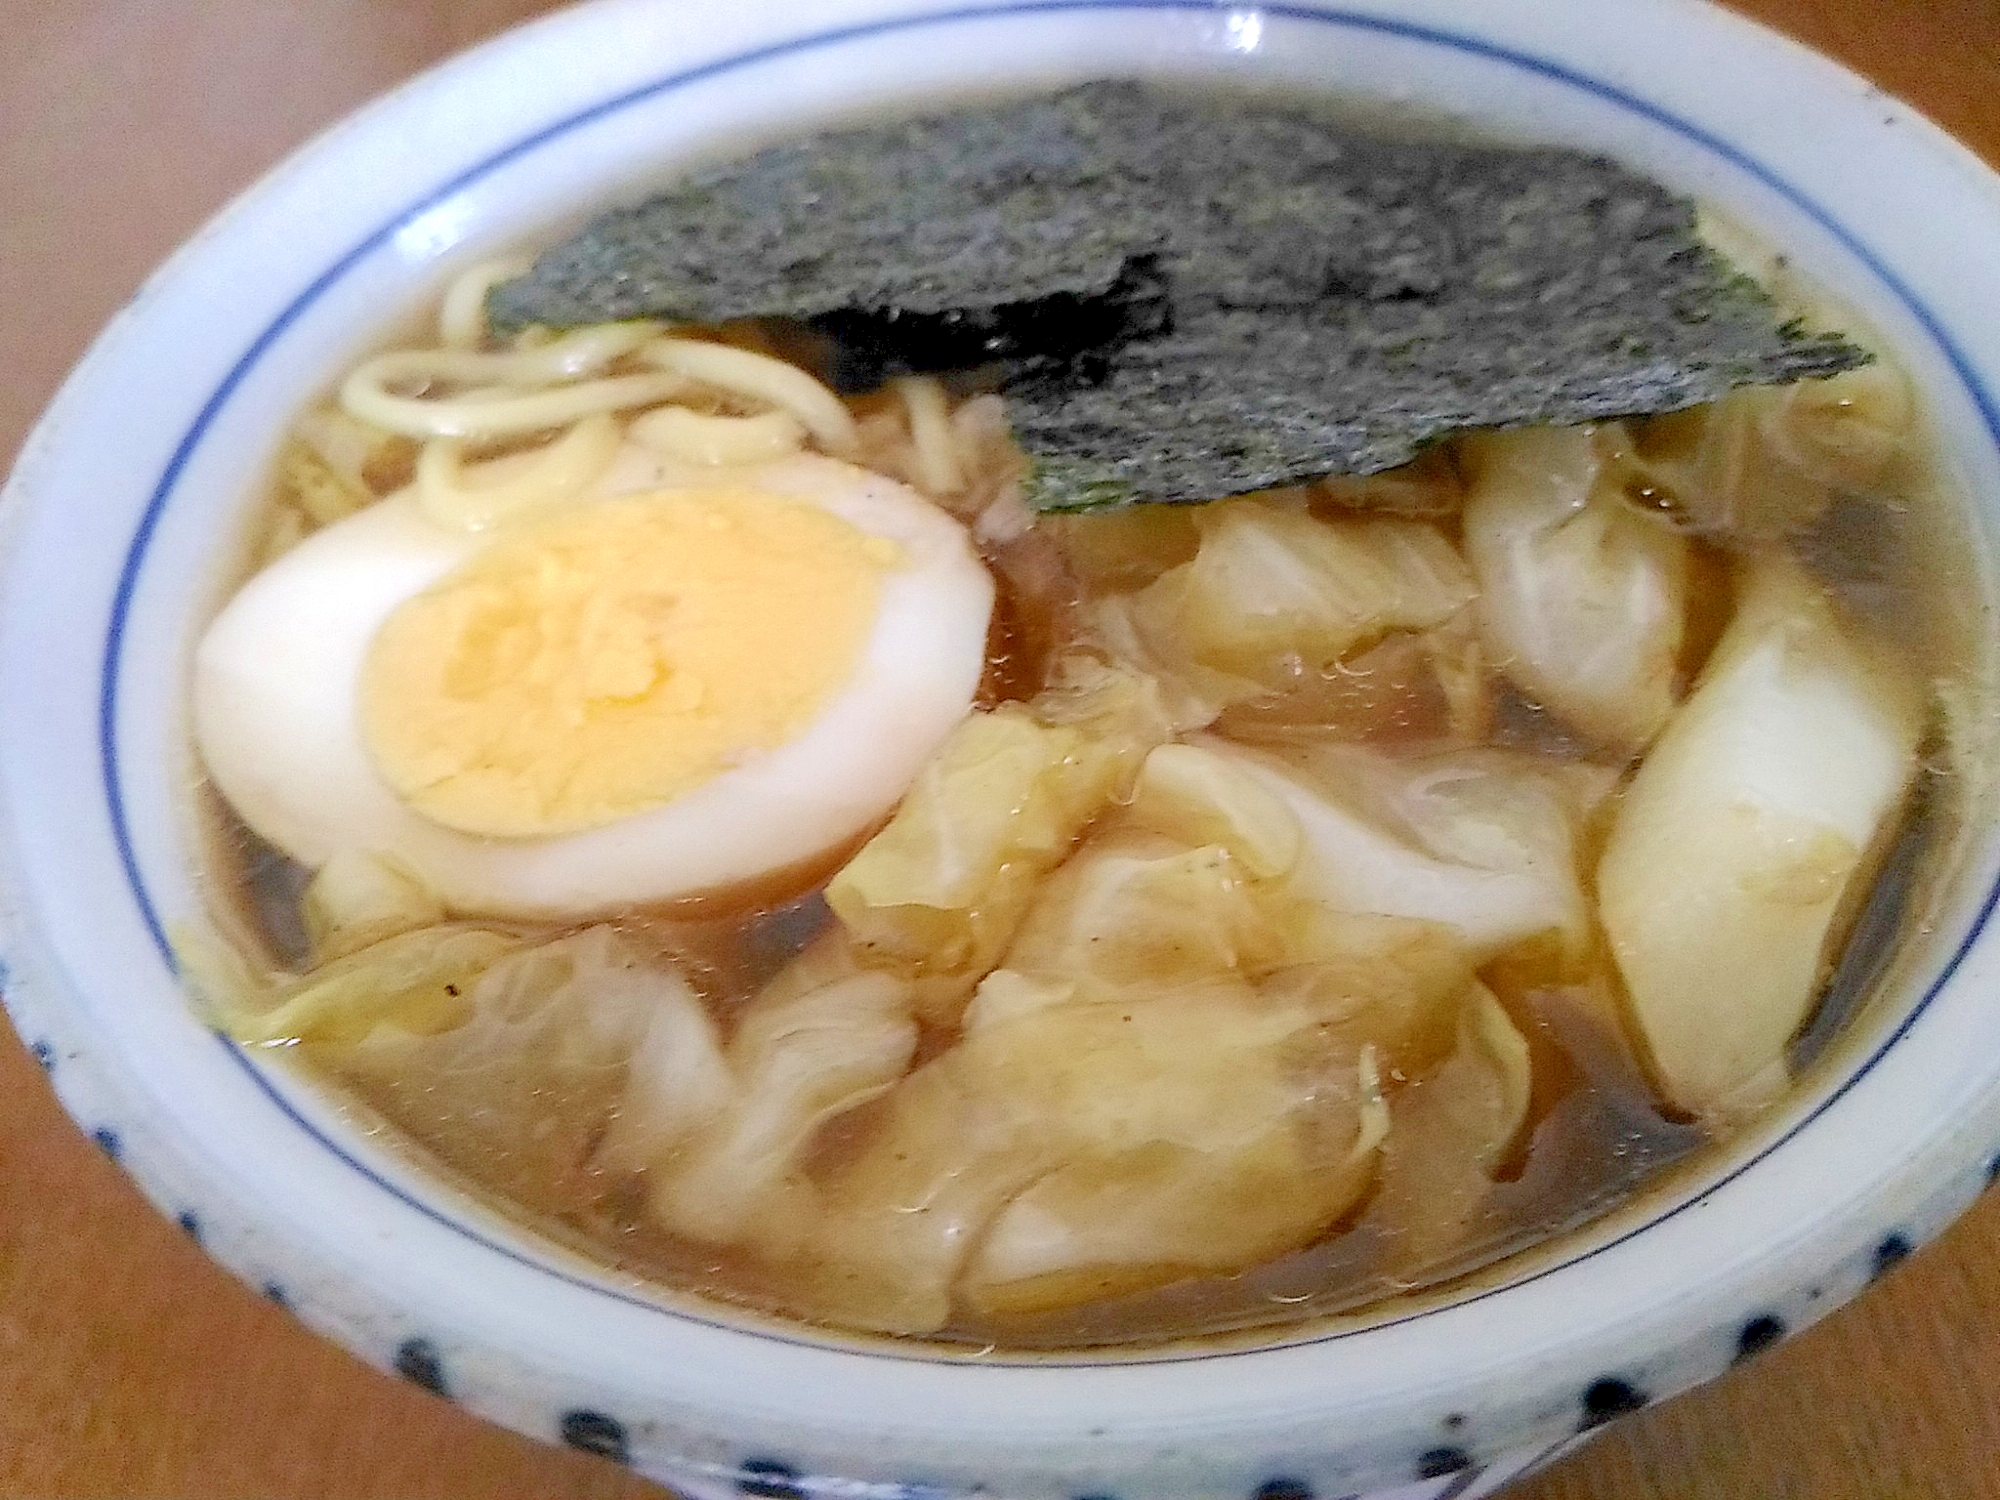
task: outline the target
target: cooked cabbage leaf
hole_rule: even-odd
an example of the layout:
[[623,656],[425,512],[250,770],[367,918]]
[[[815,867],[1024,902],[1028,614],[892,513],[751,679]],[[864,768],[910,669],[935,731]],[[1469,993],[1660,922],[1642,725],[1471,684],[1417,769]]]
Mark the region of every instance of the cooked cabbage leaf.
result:
[[785,997],[760,996],[743,1014],[725,1053],[733,1090],[727,1107],[714,1115],[703,1130],[654,1161],[648,1200],[655,1220],[680,1233],[708,1241],[749,1243],[773,1259],[790,1255],[811,1228],[817,1197],[802,1164],[821,1125],[885,1092],[907,1069],[918,1042],[909,987],[884,973],[861,973]]
[[955,1295],[987,1313],[1030,1311],[1195,1274],[1233,1270],[1310,1239],[1343,1214],[1366,1188],[1383,1126],[1379,1087],[1424,1072],[1446,1053],[1472,977],[1472,959],[1455,934],[1431,922],[1331,910],[1293,886],[1300,837],[1295,816],[1238,763],[1211,748],[1164,744],[1147,757],[1130,801],[1039,887],[999,968],[980,983],[958,1043],[900,1083],[886,1099],[879,1131],[826,1188],[829,1230],[815,1275],[828,1315],[902,1332],[933,1329],[948,1317]]
[[1395,757],[1359,745],[1295,744],[1278,753],[1214,743],[1216,753],[1227,755],[1290,808],[1302,829],[1305,850],[1293,880],[1301,894],[1341,911],[1385,913],[1440,923],[1454,929],[1482,962],[1537,937],[1553,937],[1569,959],[1580,958],[1590,947],[1592,927],[1578,868],[1578,831],[1616,779],[1614,771],[1585,765],[1553,766],[1527,755],[1494,748]]
[[1253,878],[1283,876],[1297,863],[1303,842],[1296,818],[1285,804],[1231,759],[1200,747],[1177,743],[1158,746],[1145,760],[1122,818],[1125,826],[1167,836],[1189,846],[1215,845],[1227,851]]
[[559,1214],[589,1210],[604,1191],[599,1153],[624,1130],[636,1129],[633,1075],[653,1078],[659,1114],[642,1122],[655,1135],[720,1103],[707,1014],[682,977],[607,926],[531,946],[506,931],[451,925],[408,933],[336,961],[299,982],[250,1037],[293,1036],[304,1055],[353,1087],[359,1097],[444,1161],[531,1210]]
[[1144,679],[1093,659],[1079,656],[1061,665],[1054,685],[1031,705],[1007,704],[968,716],[925,769],[889,823],[831,880],[825,896],[868,963],[920,982],[927,1015],[946,1022],[1004,950],[1043,876],[1065,858],[1087,825],[1128,788],[1144,754],[1169,730]]
[[1130,802],[1070,860],[1044,881],[1005,956],[1006,969],[1096,994],[1235,977],[1259,980],[1283,968],[1351,962],[1361,951],[1377,962],[1404,944],[1441,955],[1443,983],[1462,987],[1470,973],[1457,936],[1421,922],[1360,919],[1323,901],[1290,878],[1305,849],[1298,815],[1258,774],[1247,757],[1216,742],[1206,745],[1169,744],[1152,751],[1139,774]]
[[336,852],[315,872],[303,895],[303,915],[315,963],[322,964],[400,934],[444,923],[445,913],[442,903],[406,865],[393,857],[346,850]]
[[1074,574],[1094,593],[1135,590],[1152,582],[1165,571],[1192,559],[1201,541],[1195,522],[1199,508],[1140,504],[1120,509],[1044,516],[1036,523],[1053,537]]
[[988,1228],[962,1278],[962,1293],[973,1308],[987,1314],[1031,1313],[1193,1277],[1245,1268],[1304,1243],[1328,1227],[1361,1195],[1372,1178],[1379,1128],[1365,1104],[1338,1145],[1326,1137],[1334,1111],[1324,1108],[1301,1119],[1278,1121],[1254,1141],[1229,1150],[1204,1150],[1159,1139],[1123,1152],[1081,1155],[1054,1169],[1006,1204]]
[[1044,883],[1007,954],[1007,967],[1041,977],[1114,988],[1176,983],[1203,976],[1263,972],[1285,963],[1287,932],[1268,902],[1260,901],[1249,873],[1227,849],[1217,845],[1190,848],[1165,838],[1107,837],[1096,839]]
[[446,924],[389,937],[320,966],[301,976],[282,976],[273,981],[244,980],[255,987],[208,996],[232,1037],[247,1044],[352,1044],[387,1026],[409,1035],[431,1035],[463,1025],[473,1013],[472,991],[490,968],[524,947],[524,939],[512,931],[472,924]]
[[1660,1085],[1671,1102],[1694,1113],[1726,1115],[1757,1106],[1784,1084],[1786,1044],[1811,1011],[1851,916],[1851,894],[1861,889],[1915,773],[1919,710],[1809,576],[1788,558],[1773,554],[1746,569],[1738,610],[1690,697],[1645,759],[1619,806],[1596,877],[1603,921]]
[[1745,387],[1710,405],[1651,419],[1637,426],[1623,458],[1629,487],[1642,490],[1648,504],[1688,531],[1731,545],[1773,543],[1811,528],[1837,494],[1866,494],[1881,485],[1911,452],[1916,411],[1906,376],[1885,362],[1831,376],[1778,387]]
[[1434,1072],[1397,1094],[1390,1107],[1391,1124],[1384,1152],[1380,1188],[1364,1221],[1382,1235],[1386,1268],[1400,1280],[1432,1272],[1465,1242],[1501,1171],[1518,1144],[1528,1116],[1532,1080],[1529,1045],[1493,993],[1478,985],[1460,1012],[1454,1051]]
[[1464,510],[1464,547],[1479,587],[1477,615],[1495,663],[1527,693],[1587,735],[1618,749],[1639,750],[1656,734],[1677,700],[1679,663],[1688,610],[1689,542],[1660,519],[1641,516],[1615,489],[1614,440],[1605,430],[1584,427],[1485,434],[1461,444],[1472,479]]
[[1049,664],[1045,685],[1028,704],[1030,712],[1042,723],[1073,728],[1088,735],[1115,758],[1118,774],[1117,795],[1122,796],[1146,753],[1174,736],[1177,727],[1158,679],[1100,651],[1079,647],[1066,651]]
[[1313,498],[1323,504],[1353,510],[1426,519],[1442,518],[1456,513],[1463,502],[1463,483],[1446,445],[1440,444],[1424,449],[1410,463],[1369,474],[1334,474],[1318,480],[1310,487]]
[[987,1310],[1037,1308],[1202,1271],[1231,1270],[1310,1237],[1337,1218],[1366,1187],[1380,1129],[1355,1051],[1328,1041],[1310,1004],[1265,1002],[1241,980],[1149,995],[1142,1001],[1056,1003],[982,1024],[890,1094],[882,1130],[828,1186],[828,1253],[818,1272],[820,1300],[832,1314],[886,1331],[927,1332],[948,1319],[955,1285]]
[[1488,653],[1470,608],[1430,631],[1394,631],[1374,645],[1357,650],[1325,672],[1301,678],[1291,691],[1230,705],[1213,717],[1215,732],[1253,742],[1311,732],[1329,738],[1385,744],[1481,743],[1491,735],[1495,716],[1494,679],[1488,668]]
[[1442,534],[1426,523],[1391,517],[1320,518],[1281,497],[1253,497],[1202,507],[1194,518],[1201,537],[1196,555],[1137,592],[1101,600],[1091,613],[1092,626],[1111,652],[1167,682],[1179,727],[1201,727],[1231,705],[1310,689],[1346,655],[1397,630],[1430,630],[1456,615],[1473,597],[1473,584],[1463,561]]
[[829,883],[826,899],[850,932],[877,959],[898,963],[917,973],[976,973],[997,956],[1039,876],[1063,857],[1084,825],[1109,797],[1117,768],[1111,755],[1095,753],[1088,736],[1068,727],[1044,725],[1015,704],[969,716],[926,768],[891,821]]

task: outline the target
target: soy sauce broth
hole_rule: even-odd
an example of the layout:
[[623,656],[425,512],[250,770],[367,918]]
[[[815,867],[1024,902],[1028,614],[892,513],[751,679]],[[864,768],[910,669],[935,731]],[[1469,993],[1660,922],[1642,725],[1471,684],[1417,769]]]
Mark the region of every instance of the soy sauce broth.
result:
[[[1615,1213],[1624,1223],[1700,1181],[1764,1121],[1724,1133],[1663,1107],[1623,1013],[1619,981],[1600,936],[1591,971],[1552,979],[1529,960],[1481,970],[1531,1048],[1534,1088],[1527,1129],[1463,1233],[1444,1245],[1414,1247],[1378,1219],[1372,1194],[1311,1243],[1232,1275],[1199,1275],[1041,1313],[979,1316],[962,1307],[927,1340],[960,1353],[1154,1348],[1194,1340],[1284,1337],[1314,1324],[1452,1295],[1546,1254]],[[1919,417],[1917,440],[1893,473],[1866,490],[1838,493],[1786,545],[1922,691],[1929,717],[1916,786],[1885,847],[1819,1005],[1789,1050],[1795,1083],[1776,1113],[1825,1088],[1880,1026],[1924,968],[1988,792],[1983,767],[1993,722],[1989,618],[1963,497],[1951,492]],[[811,1321],[782,1272],[750,1250],[677,1237],[648,1216],[644,1181],[592,1164],[595,1136],[586,1128],[558,1160],[534,1141],[535,1122],[495,1115],[448,1080],[342,1077],[300,1046],[278,1060],[338,1096],[357,1124],[530,1232],[643,1282],[788,1322]],[[978,706],[1028,701],[1044,686],[1053,660],[1078,637],[1091,599],[1142,583],[1191,553],[1171,522],[1134,555],[1090,539],[1091,517],[1053,519],[981,544],[998,589]],[[723,914],[672,907],[624,913],[612,925],[685,975],[725,1030],[761,988],[835,922],[817,888]],[[1410,691],[1387,655],[1364,670],[1299,680],[1290,694],[1229,708],[1217,729],[1248,744],[1295,730],[1305,703],[1330,738],[1416,754],[1463,735],[1458,706],[1433,683]],[[203,805],[219,925],[272,968],[299,967],[311,950],[300,908],[308,873],[253,836],[211,792]],[[1629,774],[1634,758],[1611,754],[1487,663],[1479,683],[1488,718],[1479,742]],[[1420,516],[1456,543],[1458,462],[1447,444],[1371,488],[1334,483],[1300,500],[1319,515],[1366,513],[1390,493],[1390,512]],[[1697,531],[1685,670],[1692,676],[1729,621],[1735,537]],[[807,1160],[810,1171],[831,1169],[860,1150],[881,1115],[879,1100],[824,1125]],[[606,1078],[600,1092],[542,1101],[551,1120],[610,1115],[618,1081]],[[823,357],[789,329],[740,328],[726,338],[812,361]],[[932,1024],[921,1035],[914,1067],[954,1045],[954,1030]],[[1583,836],[1582,865],[1592,870],[1617,794]],[[286,500],[277,481],[252,534],[269,531]],[[1639,445],[1676,418],[1633,421]],[[392,463],[380,478],[385,490],[406,481],[408,468]],[[880,399],[863,398],[857,412],[880,414]]]

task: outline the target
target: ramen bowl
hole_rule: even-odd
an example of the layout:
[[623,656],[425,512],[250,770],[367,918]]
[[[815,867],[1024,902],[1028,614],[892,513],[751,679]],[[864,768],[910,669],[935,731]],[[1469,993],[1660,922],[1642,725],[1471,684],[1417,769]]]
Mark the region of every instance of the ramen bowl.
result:
[[[1621,1415],[1723,1371],[1849,1298],[1972,1201],[2000,1149],[2000,1025],[1991,916],[2000,848],[1978,798],[1928,931],[1905,935],[1873,1001],[1783,1106],[1605,1218],[1426,1296],[1264,1337],[1034,1356],[849,1338],[755,1317],[623,1276],[523,1229],[370,1137],[309,1084],[207,1030],[178,987],[169,937],[200,912],[185,703],[187,654],[288,415],[465,266],[701,159],[855,114],[1110,76],[1251,85],[1448,118],[1485,134],[1603,150],[1750,227],[1879,332],[1922,392],[1946,473],[1967,496],[2000,494],[2000,303],[1970,248],[2000,241],[2000,187],[1972,157],[1911,112],[1795,45],[1691,0],[1631,0],[1610,29],[1593,0],[1383,0],[1340,7],[1085,0],[980,5],[822,0],[716,9],[695,26],[668,0],[600,0],[496,40],[380,101],[299,154],[197,236],[108,328],[36,430],[5,493],[0,668],[7,741],[0,773],[0,941],[10,1014],[74,1118],[224,1265],[360,1356],[522,1433],[602,1454],[697,1496],[1282,1497],[1484,1495]],[[1982,586],[2000,549],[1991,502],[1971,519]]]

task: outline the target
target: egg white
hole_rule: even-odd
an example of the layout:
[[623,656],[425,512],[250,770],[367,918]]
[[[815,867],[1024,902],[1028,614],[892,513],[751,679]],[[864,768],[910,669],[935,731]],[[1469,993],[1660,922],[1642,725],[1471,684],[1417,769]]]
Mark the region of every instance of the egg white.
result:
[[809,501],[866,533],[898,542],[905,560],[882,576],[877,617],[852,674],[798,737],[748,759],[666,804],[581,833],[518,839],[481,838],[444,827],[406,805],[380,776],[363,740],[357,703],[364,664],[376,633],[393,610],[470,559],[491,536],[447,530],[426,519],[406,491],[317,532],[247,582],[213,622],[194,653],[192,703],[196,741],[212,781],[252,831],[313,869],[342,851],[396,856],[458,913],[560,920],[719,892],[823,861],[887,815],[971,704],[982,672],[994,586],[962,526],[911,489],[860,467],[806,454],[759,466],[693,469],[627,444],[595,491],[600,498],[667,488],[749,489]]

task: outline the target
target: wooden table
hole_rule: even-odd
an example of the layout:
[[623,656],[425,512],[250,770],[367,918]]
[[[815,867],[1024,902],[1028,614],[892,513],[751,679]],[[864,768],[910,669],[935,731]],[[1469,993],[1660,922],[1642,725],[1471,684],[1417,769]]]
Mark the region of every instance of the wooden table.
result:
[[[33,1062],[9,1035],[0,1044],[0,1494],[9,1497],[322,1497],[326,1500],[657,1495],[658,1491],[600,1460],[535,1446],[364,1366],[305,1331],[207,1261],[61,1115]],[[67,366],[150,266],[223,201],[309,134],[373,93],[458,48],[550,5],[531,0],[7,0],[0,8],[0,456],[11,454]],[[2000,1231],[2000,1193],[1867,1297],[1728,1380],[1635,1417],[1517,1493],[1520,1500],[1758,1497],[2000,1496]],[[2000,0],[1738,0],[1742,8],[1827,50],[1918,105],[2000,164]]]

